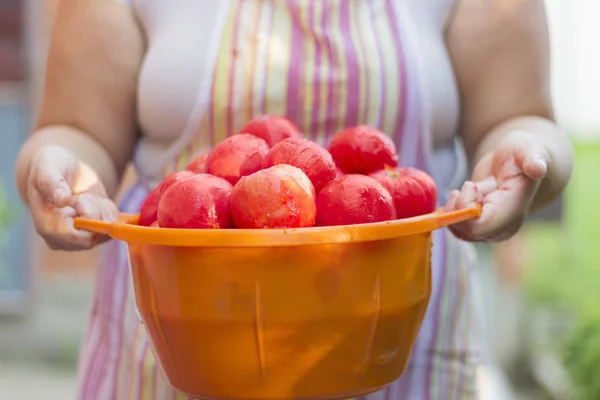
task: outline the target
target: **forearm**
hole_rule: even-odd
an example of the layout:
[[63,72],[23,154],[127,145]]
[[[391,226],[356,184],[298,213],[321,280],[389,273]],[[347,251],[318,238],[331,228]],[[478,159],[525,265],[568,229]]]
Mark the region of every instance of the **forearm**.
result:
[[37,130],[27,141],[22,148],[19,154],[16,167],[16,180],[18,189],[23,201],[27,202],[27,180],[29,176],[31,162],[40,149],[46,146],[53,145],[60,146],[68,150],[79,160],[85,160],[85,164],[91,168],[103,184],[109,196],[113,196],[117,190],[122,168],[117,167],[104,147],[88,135],[74,128],[66,126],[48,126]]
[[470,161],[471,165],[474,166],[485,157],[491,155],[500,142],[510,134],[517,132],[523,132],[523,134],[529,134],[536,138],[546,151],[548,158],[548,172],[545,178],[541,181],[539,190],[532,204],[532,211],[541,208],[549,203],[559,195],[565,188],[571,175],[573,162],[573,153],[572,146],[566,134],[551,121],[540,117],[526,116],[506,121],[495,128],[478,143]]

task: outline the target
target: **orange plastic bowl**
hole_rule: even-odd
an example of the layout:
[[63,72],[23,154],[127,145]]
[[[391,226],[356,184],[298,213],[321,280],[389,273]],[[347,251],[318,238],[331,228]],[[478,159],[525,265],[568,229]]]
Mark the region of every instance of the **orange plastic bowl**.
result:
[[137,216],[124,216],[114,224],[77,219],[76,228],[107,234],[128,244],[137,308],[148,333],[153,351],[170,384],[190,396],[205,399],[267,400],[272,399],[340,399],[358,396],[379,390],[397,379],[403,372],[424,316],[431,292],[431,264],[432,230],[454,223],[479,216],[479,207],[450,213],[438,212],[411,219],[362,225],[318,228],[258,230],[180,230],[138,227]]

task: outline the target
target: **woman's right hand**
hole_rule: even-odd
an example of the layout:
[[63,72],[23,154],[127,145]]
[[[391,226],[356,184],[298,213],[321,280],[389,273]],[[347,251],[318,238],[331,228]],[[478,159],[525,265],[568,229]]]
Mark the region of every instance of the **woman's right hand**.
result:
[[42,237],[50,248],[54,250],[79,250],[91,248],[101,239],[97,234],[75,229],[73,225],[75,217],[79,217],[107,221],[114,221],[119,215],[118,209],[113,201],[109,199],[104,186],[94,171],[76,158],[71,152],[61,146],[45,146],[39,150],[32,160],[27,185],[27,201],[37,233]]

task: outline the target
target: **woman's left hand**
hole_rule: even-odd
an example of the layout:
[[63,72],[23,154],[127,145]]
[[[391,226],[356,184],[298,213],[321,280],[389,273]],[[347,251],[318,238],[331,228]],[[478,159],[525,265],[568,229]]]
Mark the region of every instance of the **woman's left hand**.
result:
[[494,242],[508,239],[519,230],[527,215],[541,182],[547,176],[550,158],[547,151],[538,137],[522,131],[515,131],[502,138],[494,150],[483,156],[475,166],[471,181],[466,182],[460,191],[456,190],[451,193],[445,210],[449,211],[471,207],[479,203],[483,205],[480,218],[457,224],[449,227],[456,237],[468,241],[477,241]]

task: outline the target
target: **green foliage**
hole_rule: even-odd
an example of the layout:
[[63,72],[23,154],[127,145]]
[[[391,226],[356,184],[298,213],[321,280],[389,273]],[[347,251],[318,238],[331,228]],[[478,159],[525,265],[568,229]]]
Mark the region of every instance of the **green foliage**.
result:
[[0,181],[0,236],[4,231],[10,224],[13,220],[13,218],[7,203],[6,195],[2,184]]
[[600,280],[600,246],[597,241],[600,236],[600,210],[597,205],[600,197],[600,180],[598,176],[600,169],[600,143],[596,144],[575,145],[575,166],[573,176],[565,195],[565,218],[562,227],[552,223],[535,223],[527,228],[527,249],[531,258],[528,268],[526,282],[532,301],[564,305],[577,308],[585,308],[589,303],[600,304],[600,293],[597,289],[597,284]]
[[4,189],[2,182],[0,182],[0,282],[7,278],[6,275],[6,270],[2,256],[1,252],[3,248],[6,239],[6,230],[15,219],[13,210],[9,207]]
[[578,400],[595,400],[600,399],[600,382],[597,375],[598,366],[600,366],[600,316],[598,312],[594,312],[581,317],[581,322],[570,338],[567,340],[563,360],[569,375],[575,392],[574,394]]
[[563,361],[576,391],[576,398],[580,400],[600,400],[600,382],[597,378],[597,370],[600,365],[600,292],[598,288],[600,284],[600,212],[597,205],[600,197],[600,143],[575,145],[575,166],[573,178],[566,192],[565,205],[565,220],[562,226],[549,223],[537,223],[527,227],[527,249],[531,258],[526,277],[526,286],[530,301],[536,304],[551,305],[572,310],[577,322],[571,335],[567,337],[564,343]]
[[560,239],[560,229],[556,224],[548,223],[535,223],[526,228],[527,251],[531,261],[527,266],[525,282],[529,299],[534,302],[549,305],[560,305],[571,302],[570,289],[563,279],[564,270],[564,266],[561,261],[563,252],[561,246],[556,245]]

